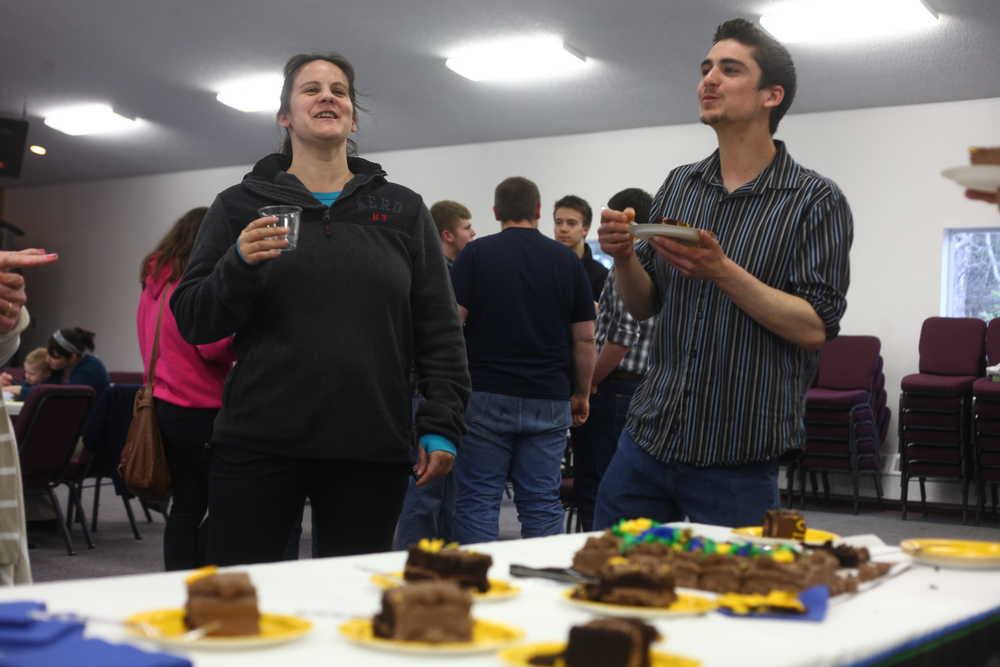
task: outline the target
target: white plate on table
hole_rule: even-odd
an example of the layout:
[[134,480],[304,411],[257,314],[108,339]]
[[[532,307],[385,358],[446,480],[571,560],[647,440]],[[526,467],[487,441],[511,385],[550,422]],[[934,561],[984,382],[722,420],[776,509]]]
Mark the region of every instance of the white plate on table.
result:
[[942,170],[942,175],[960,185],[972,190],[987,192],[994,192],[1000,189],[1000,166],[992,165],[969,165]]

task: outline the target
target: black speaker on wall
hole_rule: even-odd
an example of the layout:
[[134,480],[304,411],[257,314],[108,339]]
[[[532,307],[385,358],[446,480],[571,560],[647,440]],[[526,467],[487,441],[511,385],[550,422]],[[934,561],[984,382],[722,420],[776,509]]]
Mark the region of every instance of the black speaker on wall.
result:
[[0,177],[16,178],[20,176],[29,123],[23,120],[5,119],[0,118]]

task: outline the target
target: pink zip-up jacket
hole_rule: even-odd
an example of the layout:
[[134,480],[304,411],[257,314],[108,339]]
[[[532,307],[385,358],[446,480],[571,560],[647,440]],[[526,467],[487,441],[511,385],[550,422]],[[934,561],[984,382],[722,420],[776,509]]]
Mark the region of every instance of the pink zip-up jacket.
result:
[[[220,408],[224,382],[235,361],[231,336],[214,343],[196,346],[186,342],[180,334],[168,300],[164,308],[160,334],[159,351],[154,382],[154,397],[182,407],[201,408]],[[147,278],[137,309],[137,332],[144,368],[148,370],[161,300],[169,298],[177,282],[168,283],[169,268],[165,266],[158,276]]]

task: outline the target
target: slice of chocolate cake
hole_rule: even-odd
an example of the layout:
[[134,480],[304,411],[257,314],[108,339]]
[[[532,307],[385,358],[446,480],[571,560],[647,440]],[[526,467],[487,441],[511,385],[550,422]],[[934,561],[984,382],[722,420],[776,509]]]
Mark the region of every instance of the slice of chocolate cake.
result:
[[764,515],[762,527],[762,537],[802,540],[806,537],[806,524],[805,519],[799,512],[791,510],[768,510]]
[[618,556],[620,552],[621,539],[607,532],[599,537],[589,537],[582,548],[574,554],[572,566],[575,571],[587,576],[597,576],[600,569],[610,558]]
[[974,165],[1000,165],[1000,147],[973,147],[969,149],[970,157],[970,163]]
[[472,600],[469,594],[450,581],[430,581],[399,586],[383,592],[381,610],[373,619],[373,632],[376,637],[395,640],[434,643],[471,641],[474,622],[470,615]]
[[700,562],[700,575],[697,587],[703,590],[720,593],[729,593],[742,591],[742,582],[749,565],[748,559],[736,556],[720,555],[710,555]]
[[491,588],[486,574],[492,563],[491,556],[468,550],[459,549],[457,544],[445,545],[442,540],[425,540],[410,547],[403,574],[404,580],[410,582],[433,580],[453,581],[462,588],[471,589],[484,593]]
[[674,581],[670,565],[647,559],[630,560],[620,557],[609,559],[599,572],[599,582],[592,584],[584,584],[576,589],[573,596],[581,599],[630,606],[657,607],[668,607],[675,602],[677,598],[674,588]]
[[256,635],[260,632],[259,624],[260,616],[255,588],[246,573],[222,573],[198,577],[189,580],[187,584],[188,598],[185,608],[184,622],[189,629],[205,628],[207,636],[233,636]]
[[650,645],[659,638],[659,634],[654,627],[635,619],[597,619],[584,625],[574,626],[570,629],[569,638],[563,657],[566,667],[649,667],[651,663],[650,656]]
[[774,590],[786,591],[797,594],[806,588],[808,582],[806,569],[798,563],[780,563],[769,557],[763,556],[752,561],[744,576],[741,592],[745,594],[758,594],[765,595]]

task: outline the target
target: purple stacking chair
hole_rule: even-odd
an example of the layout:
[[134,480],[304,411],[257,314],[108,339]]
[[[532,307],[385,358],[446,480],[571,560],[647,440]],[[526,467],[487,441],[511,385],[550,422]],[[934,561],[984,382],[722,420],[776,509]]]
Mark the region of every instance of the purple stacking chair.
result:
[[[977,507],[976,522],[980,523],[986,499],[986,482],[991,484],[993,512],[997,512],[997,485],[1000,481],[1000,384],[987,377],[977,380],[973,385],[974,402],[973,407],[974,425],[973,432],[973,472],[975,479],[977,495]],[[1000,318],[994,318],[988,325],[986,335],[986,352],[988,365],[1000,364]]]
[[879,338],[871,336],[840,336],[826,344],[822,352],[816,384],[806,394],[806,444],[797,465],[803,501],[805,496],[805,476],[809,473],[816,492],[815,472],[822,472],[825,492],[829,496],[828,472],[850,473],[853,487],[854,514],[859,510],[859,478],[862,472],[873,474],[877,499],[882,502],[880,447],[882,443],[875,400],[878,396],[879,377],[884,388]]
[[919,341],[919,373],[904,376],[901,383],[899,430],[902,518],[907,519],[907,500],[909,481],[915,477],[920,481],[921,502],[926,517],[926,478],[936,478],[961,481],[963,490],[962,518],[966,521],[971,468],[971,409],[973,384],[984,372],[986,323],[977,318],[952,318],[932,317],[924,320]]
[[[64,483],[69,487],[68,505],[76,509],[80,517],[84,517],[81,499],[76,489],[65,480],[78,440],[82,432],[95,396],[93,388],[83,385],[42,385],[33,387],[14,424],[20,459],[24,495],[46,495],[53,504],[69,556],[74,554],[68,524],[53,490]],[[94,547],[84,518],[81,524],[89,548]]]

